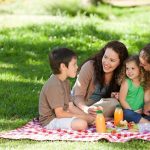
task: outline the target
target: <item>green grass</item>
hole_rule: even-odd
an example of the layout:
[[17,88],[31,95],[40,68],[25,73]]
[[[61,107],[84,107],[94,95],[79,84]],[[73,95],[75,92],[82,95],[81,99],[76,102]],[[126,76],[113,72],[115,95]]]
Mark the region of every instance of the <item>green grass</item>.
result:
[[1,145],[0,145],[3,149],[7,148],[8,144],[10,145],[9,148],[12,149],[19,150],[21,149],[26,150],[30,149],[31,150],[35,150],[35,149],[39,150],[44,149],[50,150],[54,149],[61,150],[67,149],[65,150],[79,150],[77,149],[84,150],[101,150],[99,149],[106,150],[121,150],[119,149],[126,150],[124,149],[131,150],[148,150],[150,145],[148,142],[144,142],[140,140],[136,141],[132,141],[125,143],[110,143],[103,140],[102,140],[98,142],[75,142],[59,141],[53,142],[47,141],[43,142],[39,142],[28,140],[16,140],[18,141],[12,140],[1,140]]
[[[74,49],[79,56],[78,64],[80,64],[87,58],[95,53],[107,42],[111,40],[120,40],[126,44],[130,53],[137,53],[145,44],[149,42],[150,36],[150,30],[149,26],[150,22],[149,18],[150,14],[150,7],[124,8],[119,8],[106,5],[101,5],[96,8],[92,6],[88,8],[86,8],[78,4],[75,5],[73,10],[68,7],[68,4],[62,5],[64,1],[60,1],[55,5],[48,4],[43,0],[41,1],[31,1],[36,3],[36,5],[31,4],[30,8],[27,8],[19,1],[13,3],[9,2],[7,4],[0,5],[1,14],[25,14],[36,15],[36,21],[32,23],[32,20],[28,19],[20,21],[16,15],[15,21],[10,19],[8,24],[4,25],[8,20],[5,18],[0,26],[0,99],[0,131],[7,131],[22,126],[30,120],[38,115],[38,99],[41,88],[45,81],[47,80],[51,73],[48,62],[48,54],[51,49],[55,47],[64,46]],[[48,142],[39,142],[28,140],[8,140],[0,139],[0,149],[23,149],[77,149],[80,147],[80,149],[125,149],[147,149],[150,147],[150,143],[142,140],[134,140],[124,144],[120,143],[115,144],[102,140],[99,142],[54,142],[46,141]],[[46,23],[42,22],[40,15],[57,15],[46,21]],[[72,86],[75,80],[71,80]],[[49,9],[44,6],[50,6]],[[12,22],[13,27],[10,26]]]

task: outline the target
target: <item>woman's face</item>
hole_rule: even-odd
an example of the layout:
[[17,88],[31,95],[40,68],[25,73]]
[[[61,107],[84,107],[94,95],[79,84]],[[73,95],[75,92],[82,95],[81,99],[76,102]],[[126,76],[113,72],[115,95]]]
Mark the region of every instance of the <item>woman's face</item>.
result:
[[102,63],[103,71],[106,73],[111,73],[119,66],[120,62],[119,55],[111,48],[106,48],[106,50],[102,58]]
[[139,57],[140,62],[140,66],[142,66],[143,67],[145,71],[150,71],[150,65],[146,60],[144,51],[141,51]]

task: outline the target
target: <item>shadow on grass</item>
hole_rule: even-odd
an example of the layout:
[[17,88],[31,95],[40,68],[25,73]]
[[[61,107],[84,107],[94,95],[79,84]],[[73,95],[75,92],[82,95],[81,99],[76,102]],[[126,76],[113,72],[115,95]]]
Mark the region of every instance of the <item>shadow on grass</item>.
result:
[[25,120],[21,119],[15,119],[9,120],[11,119],[7,120],[9,119],[0,119],[0,133],[2,130],[2,132],[15,129],[19,127],[21,127],[27,123],[30,119],[23,119]]
[[[80,58],[86,58],[97,52],[102,46],[102,42],[117,39],[119,40],[122,36],[115,33],[111,33],[106,31],[102,31],[95,28],[97,27],[93,25],[86,25],[77,29],[76,26],[70,26],[66,25],[65,27],[60,25],[51,25],[47,24],[42,26],[30,26],[25,28],[21,28],[9,29],[5,31],[1,30],[2,39],[0,45],[0,58],[2,63],[9,64],[13,64],[13,68],[6,67],[8,68],[2,67],[0,70],[1,73],[6,72],[10,72],[15,75],[19,75],[24,78],[30,78],[31,80],[35,79],[47,79],[50,73],[49,69],[48,58],[48,54],[51,49],[55,47],[69,47],[77,52]],[[78,61],[81,62],[81,60]]]
[[1,98],[0,105],[1,106],[0,113],[0,118],[15,119],[23,119],[21,118],[27,119],[31,119],[38,116],[38,103],[39,95],[42,85],[43,84],[29,82],[25,82],[7,81],[0,81],[0,100]]

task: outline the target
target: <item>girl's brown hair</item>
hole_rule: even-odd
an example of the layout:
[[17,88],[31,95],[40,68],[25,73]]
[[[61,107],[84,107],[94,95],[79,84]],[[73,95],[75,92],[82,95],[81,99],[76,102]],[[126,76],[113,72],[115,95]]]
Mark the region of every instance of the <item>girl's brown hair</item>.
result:
[[139,55],[132,55],[128,57],[124,62],[124,64],[121,72],[118,79],[119,86],[122,82],[123,81],[124,81],[127,76],[126,75],[126,64],[129,62],[133,62],[131,61],[135,62],[135,63],[138,67],[140,71],[140,74],[139,79],[142,85],[145,87],[145,79],[144,72],[145,72],[141,66],[140,65]]

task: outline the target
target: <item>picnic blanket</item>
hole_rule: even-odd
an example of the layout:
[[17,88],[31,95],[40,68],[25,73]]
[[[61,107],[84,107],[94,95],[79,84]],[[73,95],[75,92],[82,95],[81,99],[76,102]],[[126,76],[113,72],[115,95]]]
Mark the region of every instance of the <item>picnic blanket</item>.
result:
[[[60,129],[56,130],[48,130],[42,127],[37,119],[33,119],[33,120],[27,123],[27,124],[20,128],[6,132],[3,133],[2,131],[0,134],[0,138],[17,139],[30,139],[40,141],[48,140],[53,141],[59,140],[60,141],[64,140],[67,141],[97,141],[101,139],[105,139],[109,141],[110,142],[126,142],[132,139],[140,139],[150,141],[150,132],[142,133],[136,132],[132,132],[128,130],[123,130],[119,132],[101,133],[97,133],[96,130],[95,126],[92,126],[87,129],[88,130],[82,131],[77,131]],[[111,121],[107,121],[106,124],[107,128],[109,128],[113,126],[113,122]]]

